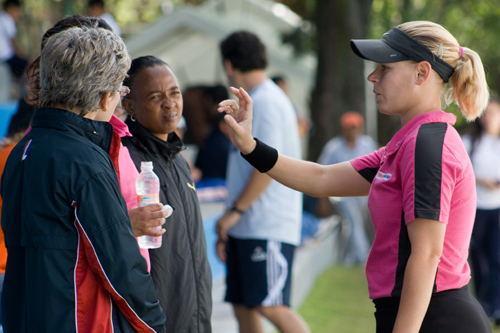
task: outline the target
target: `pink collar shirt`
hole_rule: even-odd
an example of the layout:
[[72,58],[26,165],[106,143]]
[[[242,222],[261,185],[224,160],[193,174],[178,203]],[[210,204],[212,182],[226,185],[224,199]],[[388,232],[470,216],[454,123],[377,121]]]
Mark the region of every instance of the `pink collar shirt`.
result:
[[[131,157],[127,148],[120,143],[118,164],[119,166],[119,180],[122,194],[129,210],[134,207],[137,207],[137,196],[135,186],[136,179],[139,173]],[[109,123],[114,127],[114,132],[120,136],[120,137],[131,136],[127,125],[117,117],[113,115]],[[148,267],[148,271],[150,271],[150,261],[148,249],[140,249],[141,253],[146,260]]]
[[467,260],[476,207],[475,179],[470,160],[459,135],[453,126],[456,120],[454,115],[439,110],[422,114],[414,118],[400,130],[386,146],[371,154],[351,160],[353,166],[363,177],[372,183],[368,200],[370,214],[375,230],[375,237],[366,267],[370,298],[375,299],[386,297],[400,297],[405,269],[411,250],[406,225],[416,219],[421,218],[434,220],[447,224],[443,252],[438,268],[434,288],[435,292],[463,287],[470,279],[470,270]]

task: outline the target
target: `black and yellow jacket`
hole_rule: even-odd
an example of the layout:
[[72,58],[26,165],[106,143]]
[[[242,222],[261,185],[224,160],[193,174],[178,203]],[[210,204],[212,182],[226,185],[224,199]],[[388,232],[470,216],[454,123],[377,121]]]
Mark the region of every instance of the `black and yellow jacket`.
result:
[[158,138],[138,123],[132,121],[128,118],[126,122],[133,137],[122,137],[123,144],[127,147],[138,170],[142,161],[152,161],[155,173],[160,178],[160,203],[173,206],[173,213],[163,226],[167,231],[163,234],[162,245],[159,249],[150,249],[151,271],[160,303],[165,312],[167,318],[165,326],[167,332],[189,332],[204,333],[211,332],[212,286],[212,276],[208,260],[203,223],[198,198],[188,163],[180,153],[183,148],[183,144],[180,138],[174,132],[170,133],[166,142]]

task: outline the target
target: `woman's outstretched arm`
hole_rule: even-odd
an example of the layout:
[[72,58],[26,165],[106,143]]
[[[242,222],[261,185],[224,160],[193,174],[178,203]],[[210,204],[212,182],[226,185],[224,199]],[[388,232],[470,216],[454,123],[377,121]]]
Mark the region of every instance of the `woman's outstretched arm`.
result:
[[[326,166],[311,162],[292,158],[279,154],[275,164],[266,173],[272,178],[286,186],[315,197],[334,196],[360,196],[367,195],[371,184],[359,174],[349,162],[345,162]],[[225,121],[230,126],[229,135],[231,140],[244,156],[255,151],[257,144],[251,133],[252,127],[252,100],[246,91],[242,88],[238,89],[230,86],[230,91],[238,98],[239,103],[233,100],[225,100],[219,104],[219,112],[226,112]]]

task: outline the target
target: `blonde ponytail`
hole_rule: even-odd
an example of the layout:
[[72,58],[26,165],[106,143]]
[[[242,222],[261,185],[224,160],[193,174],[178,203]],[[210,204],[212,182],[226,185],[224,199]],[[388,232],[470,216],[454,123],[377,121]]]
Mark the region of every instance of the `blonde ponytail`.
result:
[[478,54],[474,51],[465,47],[461,47],[455,38],[444,28],[438,24],[427,21],[413,21],[399,25],[398,28],[402,30],[416,40],[428,47],[434,54],[442,59],[456,69],[451,77],[448,86],[443,82],[445,89],[443,93],[443,101],[446,106],[454,102],[459,106],[464,116],[468,121],[472,121],[481,115],[488,104],[489,98],[489,92],[482,62]]
[[445,103],[449,104],[453,101],[459,106],[463,114],[468,121],[472,121],[481,115],[488,104],[489,100],[489,90],[487,86],[483,64],[478,54],[469,48],[463,47],[463,54],[462,58],[457,60],[455,72],[450,80],[451,87],[445,93]]

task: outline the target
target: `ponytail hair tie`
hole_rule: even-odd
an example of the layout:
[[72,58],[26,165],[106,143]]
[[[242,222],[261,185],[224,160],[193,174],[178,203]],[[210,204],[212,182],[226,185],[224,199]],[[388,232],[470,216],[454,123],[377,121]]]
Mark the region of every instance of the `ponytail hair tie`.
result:
[[460,60],[463,56],[463,47],[459,46],[459,58]]

